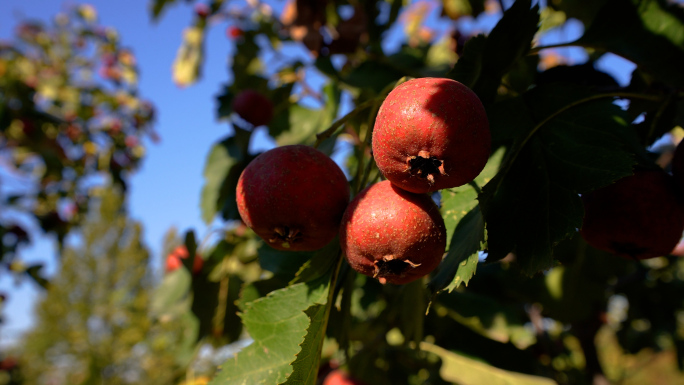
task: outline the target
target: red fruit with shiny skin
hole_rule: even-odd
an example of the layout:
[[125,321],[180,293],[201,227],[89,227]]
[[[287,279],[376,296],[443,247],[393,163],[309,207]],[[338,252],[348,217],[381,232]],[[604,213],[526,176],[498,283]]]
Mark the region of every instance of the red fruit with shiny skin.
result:
[[259,92],[249,89],[239,92],[232,101],[232,110],[239,115],[243,119],[256,127],[258,126],[267,125],[273,119],[273,104],[268,98]]
[[647,171],[637,171],[631,176],[625,177],[610,185],[583,195],[583,199],[585,211],[583,225],[580,233],[589,244],[596,248],[631,259],[646,259],[667,255],[674,250],[684,231],[684,207],[676,195],[675,184],[673,177],[661,170],[649,170]]
[[237,191],[237,207],[244,223],[272,247],[279,250],[308,251],[320,249],[332,240],[338,232],[341,218],[349,202],[350,191],[345,175],[336,163],[326,155],[314,148],[302,145],[291,145],[272,149],[258,156],[245,169],[238,180]]
[[388,181],[383,181],[368,187],[353,199],[345,212],[340,230],[340,244],[351,267],[359,273],[376,278],[382,283],[405,284],[427,275],[437,267],[442,259],[446,245],[446,229],[438,208],[429,195],[412,193],[398,188]]
[[439,78],[419,78],[405,82],[391,91],[379,109],[373,132],[372,149],[378,167],[387,179],[403,189],[416,193],[423,193],[460,186],[471,181],[482,171],[490,155],[491,138],[485,109],[475,93],[464,85],[451,79]]
[[359,380],[352,378],[345,373],[339,370],[333,370],[326,376],[322,384],[323,385],[365,385],[365,383]]

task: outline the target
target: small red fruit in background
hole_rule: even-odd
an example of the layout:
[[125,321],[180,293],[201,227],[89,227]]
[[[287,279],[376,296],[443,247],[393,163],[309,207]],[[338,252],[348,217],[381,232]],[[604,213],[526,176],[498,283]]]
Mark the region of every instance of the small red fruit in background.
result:
[[258,156],[245,169],[239,178],[236,192],[238,209],[244,223],[272,247],[279,250],[308,251],[320,249],[332,240],[338,232],[340,220],[349,201],[349,187],[345,175],[336,163],[326,155],[314,148],[302,145],[291,145],[272,149]]
[[677,197],[673,177],[661,170],[650,170],[648,171],[636,171],[634,175],[623,178],[613,184],[583,195],[585,212],[583,225],[580,233],[589,244],[596,248],[631,259],[646,259],[666,255],[672,252],[684,232],[684,208]]
[[340,230],[340,244],[351,267],[359,273],[376,278],[382,283],[405,284],[431,273],[441,262],[446,246],[446,229],[438,208],[429,195],[412,193],[398,188],[388,181],[383,181],[367,188],[354,198],[345,212]]
[[340,370],[335,369],[328,374],[323,381],[322,385],[365,385],[365,383],[359,380],[352,378],[344,372]]
[[208,17],[210,13],[210,9],[208,5],[203,3],[199,3],[197,4],[196,4],[194,9],[196,14],[198,17],[203,19]]
[[254,90],[248,89],[237,94],[233,100],[232,105],[233,111],[239,115],[243,119],[256,127],[269,124],[273,117],[273,105],[271,101],[262,94]]
[[484,107],[474,92],[464,85],[451,79],[439,78],[418,78],[403,83],[390,92],[380,108],[376,120],[373,133],[372,147],[377,166],[388,180],[405,190],[417,193],[423,193],[460,186],[473,180],[484,168],[490,153],[491,139],[487,117]]
[[226,34],[229,39],[233,40],[238,38],[242,36],[243,35],[243,31],[239,28],[235,26],[231,26],[226,29]]
[[[183,264],[181,260],[189,257],[189,253],[187,248],[183,245],[177,247],[167,256],[166,263],[166,269],[167,273],[172,272],[180,268]],[[202,269],[204,261],[202,257],[196,254],[195,253],[193,264],[192,274],[198,274]]]

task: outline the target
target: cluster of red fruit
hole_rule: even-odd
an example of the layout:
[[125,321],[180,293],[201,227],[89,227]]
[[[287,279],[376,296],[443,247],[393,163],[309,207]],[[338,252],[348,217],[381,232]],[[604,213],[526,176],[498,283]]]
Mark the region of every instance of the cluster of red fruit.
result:
[[680,144],[677,148],[672,163],[672,176],[662,169],[638,170],[632,175],[621,179],[615,183],[582,196],[585,209],[584,222],[580,233],[587,242],[594,247],[630,259],[647,259],[671,254],[682,237],[684,228],[684,145]]
[[404,284],[429,274],[440,263],[446,247],[446,229],[438,208],[429,194],[440,189],[456,187],[472,181],[483,170],[490,153],[490,134],[485,110],[475,93],[459,82],[442,78],[419,78],[401,84],[388,95],[378,112],[374,129],[372,147],[377,165],[387,180],[373,185],[362,191],[349,203],[349,186],[343,172],[328,156],[310,147],[298,145],[279,147],[260,155],[243,171],[237,185],[237,205],[243,221],[271,246],[277,249],[299,251],[320,249],[339,233],[341,247],[351,267],[360,273],[376,278],[382,283]]

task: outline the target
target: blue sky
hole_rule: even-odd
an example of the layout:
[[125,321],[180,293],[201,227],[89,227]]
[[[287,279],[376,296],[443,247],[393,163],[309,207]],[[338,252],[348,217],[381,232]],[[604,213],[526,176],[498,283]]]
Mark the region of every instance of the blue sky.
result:
[[[158,118],[155,127],[163,140],[157,144],[148,143],[147,154],[142,167],[131,179],[130,186],[129,208],[133,218],[144,224],[146,242],[153,254],[153,268],[160,273],[162,257],[160,252],[165,231],[174,226],[181,232],[193,227],[201,239],[208,231],[200,217],[199,202],[205,158],[212,144],[230,132],[230,125],[215,120],[215,96],[220,90],[221,84],[229,80],[228,69],[234,44],[225,36],[225,24],[210,28],[207,37],[207,48],[202,80],[193,86],[181,90],[172,82],[171,67],[179,45],[183,28],[191,24],[192,6],[180,1],[168,10],[156,24],[151,21],[146,0],[89,1],[97,8],[100,24],[117,29],[124,46],[132,48],[141,69],[140,90],[143,97],[150,100],[157,106]],[[32,309],[40,292],[31,281],[17,286],[13,279],[4,274],[0,278],[0,290],[9,294],[8,304],[4,311],[6,322],[0,329],[0,345],[15,341],[20,332],[30,327]],[[52,0],[3,0],[0,15],[0,39],[9,40],[17,23],[24,19],[38,19],[46,21],[75,3]],[[23,253],[27,261],[48,261],[47,272],[54,272],[57,265],[52,241],[44,238]],[[630,65],[622,59],[609,57],[599,63],[601,68],[611,70],[623,84],[629,80]],[[573,40],[581,34],[581,25],[576,24],[549,34],[543,41],[543,45]],[[492,27],[497,18],[489,18],[478,24],[463,22],[466,30],[485,30]],[[583,51],[570,49],[567,53],[575,63],[584,59]],[[258,134],[254,147],[267,149],[271,144]],[[402,38],[400,29],[391,34],[390,45]],[[283,7],[284,1],[267,1],[275,6],[277,13]]]

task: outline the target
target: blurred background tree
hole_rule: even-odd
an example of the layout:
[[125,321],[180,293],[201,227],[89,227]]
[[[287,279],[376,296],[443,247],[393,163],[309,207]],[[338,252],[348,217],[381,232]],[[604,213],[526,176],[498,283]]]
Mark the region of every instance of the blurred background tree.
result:
[[138,96],[138,67],[132,51],[122,45],[115,30],[99,25],[95,8],[89,5],[71,7],[71,12],[58,14],[50,24],[32,20],[24,21],[16,27],[16,39],[0,45],[0,192],[0,263],[18,275],[26,273],[40,284],[46,283],[40,272],[42,262],[27,267],[18,256],[19,246],[30,243],[33,229],[37,227],[44,233],[55,236],[60,248],[71,229],[79,227],[89,207],[91,196],[90,189],[99,186],[117,186],[125,191],[129,174],[137,168],[145,154],[142,138],[146,136],[157,137],[151,127],[155,113],[153,105]]
[[63,253],[60,271],[51,281],[43,299],[37,306],[35,328],[26,335],[18,352],[26,383],[35,384],[169,384],[179,376],[174,354],[184,331],[174,320],[160,319],[151,313],[150,305],[154,282],[149,271],[149,253],[142,241],[142,225],[130,220],[122,206],[123,198],[120,191],[107,189],[92,197],[94,203],[84,221],[77,246],[68,246]]

